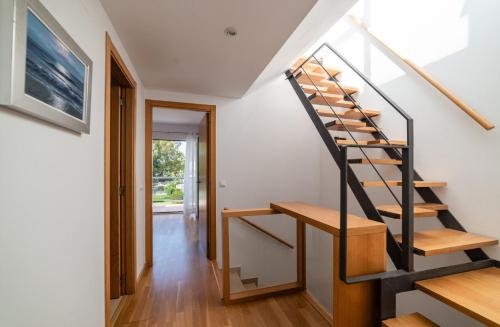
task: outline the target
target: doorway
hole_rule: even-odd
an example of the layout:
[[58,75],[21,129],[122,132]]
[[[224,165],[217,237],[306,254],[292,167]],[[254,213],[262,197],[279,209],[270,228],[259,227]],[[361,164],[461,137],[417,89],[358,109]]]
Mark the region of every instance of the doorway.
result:
[[105,81],[105,154],[104,191],[105,222],[104,226],[105,264],[105,324],[109,327],[114,312],[118,313],[124,298],[135,292],[136,280],[135,208],[135,121],[136,83],[107,34],[106,35],[106,49],[105,58],[106,62]]
[[[178,190],[184,190],[183,198],[182,213],[197,220],[198,238],[198,243],[206,257],[210,260],[216,259],[215,192],[215,106],[211,105],[184,103],[150,100],[146,100],[145,113],[145,199],[146,207],[145,211],[146,245],[146,265],[153,266],[153,200],[160,200],[159,193],[163,193],[163,200],[170,194],[176,194],[179,199]],[[179,178],[179,173],[166,174],[159,176],[158,171],[154,175],[154,171],[159,164],[154,162],[154,145],[159,146],[154,140],[162,140],[169,142],[178,141],[185,141],[185,149],[180,148],[184,145],[180,142],[178,148],[180,152],[184,151],[185,158],[197,157],[196,160],[189,159],[184,161],[185,165],[181,184]],[[196,134],[176,131],[172,129],[160,130],[154,122],[154,113],[158,111],[163,112],[175,112],[184,111],[201,113],[202,117],[197,124]],[[156,178],[161,176],[166,182],[158,186],[160,178]],[[196,193],[187,196],[187,192]],[[169,148],[175,147],[171,142]]]

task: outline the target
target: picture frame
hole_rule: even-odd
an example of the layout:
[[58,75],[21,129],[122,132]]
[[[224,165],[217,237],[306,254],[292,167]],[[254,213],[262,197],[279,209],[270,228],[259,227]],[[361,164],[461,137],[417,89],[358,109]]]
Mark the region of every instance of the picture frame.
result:
[[0,105],[38,118],[79,133],[90,133],[92,61],[44,6],[37,0],[1,0],[0,8]]

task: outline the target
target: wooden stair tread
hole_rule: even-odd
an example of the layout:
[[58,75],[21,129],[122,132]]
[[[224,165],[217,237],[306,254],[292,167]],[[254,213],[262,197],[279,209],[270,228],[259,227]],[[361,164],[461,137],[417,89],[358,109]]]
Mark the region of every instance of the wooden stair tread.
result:
[[343,95],[344,97],[345,93],[350,95],[359,92],[359,88],[341,85],[342,89],[333,81],[326,79],[313,83],[307,82],[299,84],[303,89],[309,89],[316,91],[316,87],[323,92]]
[[327,127],[329,130],[356,133],[371,133],[376,132],[379,130],[375,127],[363,126],[343,125],[339,123],[339,124],[332,125]]
[[[414,187],[418,188],[425,187],[446,187],[447,183],[446,182],[434,181],[414,181]],[[385,186],[384,182],[382,181],[362,181],[361,184],[365,187],[380,187]],[[386,185],[391,186],[402,186],[402,181],[400,180],[390,180],[385,182],[388,184]]]
[[[308,224],[334,235],[338,236],[340,232],[340,212],[336,210],[307,204],[300,202],[280,202],[278,203],[271,203],[271,208],[276,211],[293,217]],[[348,215],[348,235],[359,235],[373,233],[386,232],[386,225],[382,223],[377,222],[364,218],[353,215]]]
[[[377,209],[381,215],[392,218],[398,219],[402,219],[402,208],[397,204],[395,205],[380,205],[376,206],[376,210]],[[416,206],[414,206],[414,218],[423,217],[433,217],[437,216],[437,211],[424,208]]]
[[314,90],[306,90],[305,92],[307,96],[311,96],[311,95],[315,94],[315,98],[310,101],[314,104],[318,104],[313,102],[316,101],[314,100],[319,101],[315,99],[321,99],[322,101],[326,101],[322,98],[326,98],[327,101],[333,105],[332,101],[333,102],[335,103],[344,99],[345,98],[341,95],[323,92],[320,94]]
[[[325,72],[325,68],[331,76],[335,76],[342,72],[340,70],[336,68],[325,66],[322,67],[320,64],[316,63],[312,60],[302,65],[303,69],[307,71],[308,74],[315,73],[322,73],[328,76]],[[306,60],[300,60],[300,59],[291,67],[292,71],[296,69]]]
[[365,127],[366,125],[366,123],[359,120],[354,120],[350,119],[340,118],[341,119],[336,119],[330,122],[329,124],[338,125],[342,126],[342,124],[349,126],[356,127]]
[[313,83],[317,85],[323,80],[328,78],[328,77],[325,73],[307,72],[307,74],[305,73],[300,74],[296,79],[299,84],[306,84],[313,85]]
[[353,102],[344,100],[343,101],[344,97],[341,95],[329,93],[322,93],[322,95],[318,94],[312,99],[309,101],[314,105],[322,105],[336,107],[349,108],[349,109],[354,107],[355,106]]
[[[321,86],[327,88],[328,92],[333,93],[340,94],[344,95],[344,93],[334,81],[328,80],[324,80],[322,81],[321,82]],[[359,88],[349,86],[341,85],[342,89],[348,94],[351,94],[359,92]]]
[[361,112],[357,109],[343,110],[344,111],[338,110],[336,110],[335,113],[329,108],[327,109],[318,109],[316,110],[319,116],[323,117],[327,117],[336,118],[337,116],[341,118],[352,119],[362,119],[366,117],[372,117],[380,115],[380,111],[363,109],[361,114]]
[[441,211],[442,210],[448,210],[448,205],[444,204],[436,203],[415,203],[415,206],[428,209],[431,210]]
[[420,281],[416,282],[416,288],[445,303],[473,318],[489,326],[500,326],[500,268],[491,267],[432,279]]
[[[366,145],[387,144],[388,143],[384,140],[356,140],[357,144],[364,145]],[[354,140],[350,139],[336,139],[336,143],[339,145],[355,145],[356,143]],[[389,140],[389,144],[392,145],[406,145],[406,141],[400,140]]]
[[[479,248],[498,244],[498,240],[492,238],[474,234],[445,228],[440,229],[428,230],[414,233],[414,245],[415,253],[424,256],[429,256]],[[402,236],[400,235],[395,235],[396,241],[401,242]]]
[[387,327],[438,327],[438,325],[419,313],[410,314],[399,316],[395,318],[385,320],[382,322],[382,326]]
[[400,160],[390,159],[386,159],[370,158],[370,161],[368,159],[364,158],[355,158],[351,159],[348,159],[348,162],[352,164],[370,164],[370,162],[375,165],[402,165],[402,161]]

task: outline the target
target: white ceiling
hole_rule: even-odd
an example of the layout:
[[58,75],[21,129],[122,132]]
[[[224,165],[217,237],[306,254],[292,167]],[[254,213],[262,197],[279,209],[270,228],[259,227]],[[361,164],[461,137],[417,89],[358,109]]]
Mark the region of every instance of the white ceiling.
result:
[[177,125],[199,125],[202,119],[205,115],[205,113],[201,112],[186,110],[170,110],[153,108],[153,123],[165,123]]
[[[129,0],[101,0],[129,55],[145,87],[151,89],[162,89],[220,96],[241,97],[255,80],[318,0],[149,0],[145,1]],[[235,38],[229,39],[224,35],[224,29],[229,26],[237,28],[238,34]]]

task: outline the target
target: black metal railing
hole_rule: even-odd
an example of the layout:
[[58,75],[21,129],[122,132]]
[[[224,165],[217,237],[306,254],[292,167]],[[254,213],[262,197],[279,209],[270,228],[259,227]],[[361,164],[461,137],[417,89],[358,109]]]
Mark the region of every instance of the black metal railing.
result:
[[[414,147],[412,118],[335,49],[326,43],[321,46],[300,65],[295,70],[286,72],[287,77],[318,131],[333,158],[340,168],[340,233],[339,278],[349,284],[375,280],[380,280],[379,294],[380,298],[379,316],[380,320],[394,317],[396,313],[396,293],[414,290],[416,281],[489,267],[500,267],[500,261],[492,259],[481,249],[464,250],[472,262],[451,266],[437,268],[416,272],[413,267],[414,187],[414,180],[421,181],[422,177],[413,169],[413,151]],[[393,271],[359,276],[347,276],[347,249],[348,197],[347,188],[350,187],[367,218],[376,221],[385,222],[369,197],[349,164],[348,153],[350,148],[359,149],[401,207],[402,211],[402,233],[401,246],[395,239],[390,230],[387,231],[387,251],[397,269]],[[317,57],[317,53],[323,49],[327,49],[339,58],[397,112],[406,120],[406,145],[394,145],[371,118],[363,112],[363,108],[342,86],[336,76],[332,76]],[[375,128],[375,132],[371,133],[374,138],[383,138],[386,144],[368,145],[359,143],[352,134],[355,130],[351,131],[328,100],[303,66],[312,61],[321,66],[328,76],[328,80],[333,82],[344,95],[344,98],[353,103],[353,107],[363,115],[363,121]],[[402,201],[399,201],[364,150],[371,148],[380,148],[392,159],[401,160],[402,164],[398,166],[402,175]],[[321,97],[353,141],[351,145],[338,145],[328,130],[329,123],[324,124],[310,100],[318,96]],[[449,210],[439,210],[438,218],[444,227],[466,232],[464,228]],[[443,203],[430,187],[415,189],[426,203]],[[314,94],[308,97],[297,81],[297,80],[304,73],[315,90]]]
[[[315,91],[307,100],[320,96],[352,140],[354,144],[347,146],[336,146],[340,154],[338,162],[341,169],[341,207],[340,250],[340,278],[346,282],[359,282],[361,279],[348,279],[347,273],[347,187],[350,169],[347,156],[348,148],[355,147],[361,152],[393,198],[402,209],[402,235],[401,246],[398,246],[399,260],[393,260],[397,268],[407,271],[413,271],[413,121],[410,116],[339,53],[326,43],[321,46],[292,72],[286,75],[297,78],[304,73]],[[321,60],[316,57],[318,52],[324,48],[328,49],[340,59],[360,77],[398,113],[406,120],[406,145],[393,145],[389,139],[369,116],[365,114],[362,107],[353,97],[350,93],[345,90],[336,77],[331,74],[324,66]],[[353,104],[353,109],[358,110],[369,127],[373,127],[381,138],[385,141],[385,145],[368,146],[359,143],[352,133],[355,129],[351,130],[340,116],[324,94],[304,67],[304,65],[312,62],[319,65],[327,75],[327,79],[333,82],[343,95],[345,99]],[[402,200],[401,202],[363,148],[390,148],[396,151],[402,161]],[[375,220],[381,220],[380,215]],[[401,152],[395,150],[401,148]]]

